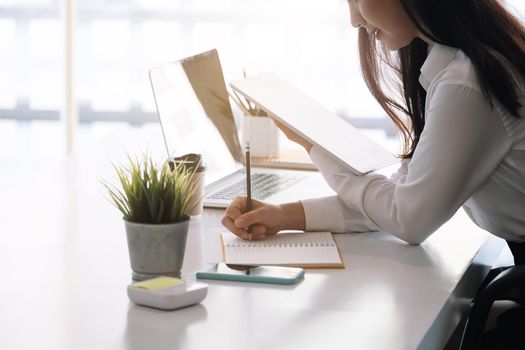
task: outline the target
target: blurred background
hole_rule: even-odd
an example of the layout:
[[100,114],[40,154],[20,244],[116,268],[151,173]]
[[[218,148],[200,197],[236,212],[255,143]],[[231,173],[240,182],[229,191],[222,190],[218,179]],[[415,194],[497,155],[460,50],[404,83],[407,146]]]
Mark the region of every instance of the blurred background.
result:
[[[325,106],[397,151],[397,138],[389,121],[370,95],[362,81],[358,65],[356,31],[350,26],[347,1],[339,0],[67,0],[0,0],[0,160],[1,164],[0,191],[9,187],[10,179],[23,171],[32,174],[63,160],[72,150],[85,147],[123,127],[158,127],[147,71],[151,67],[213,48],[218,49],[227,82],[242,77],[244,68],[249,75],[276,71]],[[66,38],[70,38],[73,56],[69,63],[73,86],[67,98]],[[525,10],[524,0],[508,0],[508,4],[521,19]],[[73,104],[73,114],[65,112],[68,101]],[[66,132],[68,121],[70,133]]]

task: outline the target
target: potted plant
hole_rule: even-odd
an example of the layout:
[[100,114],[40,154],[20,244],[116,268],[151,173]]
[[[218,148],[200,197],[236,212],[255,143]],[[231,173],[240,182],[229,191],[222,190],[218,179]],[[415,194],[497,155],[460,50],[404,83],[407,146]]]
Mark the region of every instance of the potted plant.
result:
[[162,275],[167,276],[180,277],[189,225],[190,211],[189,202],[194,191],[192,181],[194,173],[182,164],[156,166],[150,155],[144,155],[142,160],[134,159],[128,156],[129,164],[118,166],[114,165],[120,184],[116,186],[103,180],[103,184],[107,190],[111,201],[122,213],[125,224],[132,275],[133,280],[142,280]]

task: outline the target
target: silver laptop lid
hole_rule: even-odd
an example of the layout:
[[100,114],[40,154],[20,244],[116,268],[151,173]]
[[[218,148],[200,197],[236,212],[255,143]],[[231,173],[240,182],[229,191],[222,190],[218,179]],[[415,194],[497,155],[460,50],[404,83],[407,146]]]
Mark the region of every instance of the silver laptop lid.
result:
[[206,184],[211,183],[242,168],[243,156],[233,115],[229,100],[217,51],[215,49],[200,54],[154,68],[149,70],[149,75],[168,156],[178,156],[188,153],[201,153],[207,166]]

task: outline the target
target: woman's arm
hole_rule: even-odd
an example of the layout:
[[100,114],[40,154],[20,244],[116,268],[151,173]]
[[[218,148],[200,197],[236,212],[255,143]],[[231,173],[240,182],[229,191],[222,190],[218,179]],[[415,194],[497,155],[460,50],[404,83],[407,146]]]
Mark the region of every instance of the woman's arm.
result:
[[[339,195],[325,197],[308,199],[301,201],[304,209],[305,221],[305,230],[310,231],[351,232],[355,233],[360,232],[376,231],[380,229],[360,212],[347,206],[344,201]],[[397,171],[390,176],[389,181],[393,183],[403,182],[407,174],[407,170],[408,160],[403,160]],[[325,168],[339,169],[341,171],[348,171],[340,162],[334,158],[330,161],[330,155],[325,152],[325,161],[331,162],[333,166]]]
[[278,205],[252,200],[253,210],[245,213],[246,197],[239,197],[232,202],[225,212],[222,223],[227,228],[233,233],[244,239],[261,240],[282,230],[297,230],[343,232],[362,232],[378,229],[359,213],[351,210],[336,196],[332,196],[287,203]]
[[403,175],[395,182],[379,175],[358,176],[352,173],[327,153],[314,146],[309,154],[329,184],[350,209],[359,212],[382,230],[389,232],[411,244],[419,244],[451,217],[464,202],[477,190],[496,168],[510,148],[510,141],[501,119],[489,106],[482,92],[476,89],[458,85],[445,85],[437,88],[427,109],[426,124],[415,153],[407,168],[407,174]]

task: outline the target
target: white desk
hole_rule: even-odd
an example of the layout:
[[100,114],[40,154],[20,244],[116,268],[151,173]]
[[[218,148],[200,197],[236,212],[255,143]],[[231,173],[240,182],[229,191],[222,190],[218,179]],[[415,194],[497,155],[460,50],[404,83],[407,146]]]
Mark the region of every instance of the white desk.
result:
[[[5,349],[240,349],[441,349],[455,327],[473,292],[503,246],[502,240],[488,239],[489,235],[471,224],[462,212],[421,246],[409,246],[385,233],[345,234],[336,238],[347,267],[343,270],[307,270],[306,278],[296,286],[281,286],[224,282],[209,282],[209,295],[202,304],[174,312],[158,311],[133,305],[126,296],[126,286],[130,281],[130,271],[123,223],[119,214],[105,198],[98,179],[111,177],[112,171],[109,161],[123,156],[123,149],[132,152],[130,146],[115,141],[99,145],[88,152],[81,152],[50,173],[37,176],[30,182],[16,184],[10,192],[0,197],[0,266],[2,270],[0,293],[0,348]],[[207,210],[202,218],[192,221],[188,239],[183,275],[190,279],[198,266],[221,259],[217,236],[223,229],[220,224],[222,210]]]

